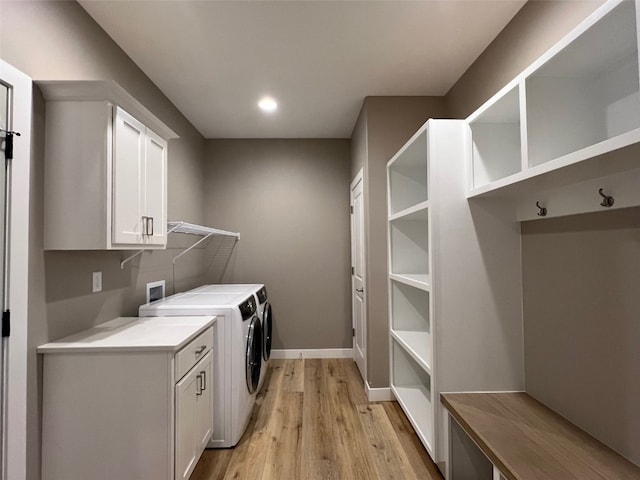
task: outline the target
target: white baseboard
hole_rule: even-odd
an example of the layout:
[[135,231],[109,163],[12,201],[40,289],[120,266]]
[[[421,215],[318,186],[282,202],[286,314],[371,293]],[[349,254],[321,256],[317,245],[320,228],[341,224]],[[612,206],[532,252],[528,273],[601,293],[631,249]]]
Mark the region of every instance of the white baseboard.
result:
[[383,388],[371,388],[366,381],[365,384],[365,389],[367,397],[370,402],[385,401],[391,401],[395,400],[395,399],[389,387]]
[[287,359],[306,358],[310,359],[329,358],[353,358],[353,352],[351,348],[346,348],[344,349],[282,349],[280,350],[272,349],[271,354],[271,358],[276,359]]

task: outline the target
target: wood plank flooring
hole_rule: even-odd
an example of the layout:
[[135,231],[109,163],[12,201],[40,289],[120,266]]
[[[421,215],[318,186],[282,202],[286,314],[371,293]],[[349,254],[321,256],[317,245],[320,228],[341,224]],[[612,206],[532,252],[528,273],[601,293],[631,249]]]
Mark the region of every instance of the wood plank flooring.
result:
[[396,402],[368,403],[362,381],[352,359],[297,359],[293,360],[271,360],[263,388],[257,399],[249,425],[239,444],[234,449],[205,450],[190,480],[392,480],[443,480],[438,470],[422,446],[406,417]]

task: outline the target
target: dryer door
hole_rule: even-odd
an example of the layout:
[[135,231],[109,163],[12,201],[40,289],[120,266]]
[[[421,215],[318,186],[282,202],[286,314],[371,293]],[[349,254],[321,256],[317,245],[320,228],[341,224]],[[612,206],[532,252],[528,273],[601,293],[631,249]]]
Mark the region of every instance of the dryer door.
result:
[[271,352],[272,334],[272,324],[273,320],[272,313],[272,309],[270,303],[267,301],[263,308],[262,320],[263,336],[263,350],[262,354],[265,361],[269,360]]
[[259,383],[262,360],[262,350],[263,340],[261,323],[257,316],[253,316],[250,321],[247,337],[246,348],[246,382],[249,393],[252,394],[256,391]]

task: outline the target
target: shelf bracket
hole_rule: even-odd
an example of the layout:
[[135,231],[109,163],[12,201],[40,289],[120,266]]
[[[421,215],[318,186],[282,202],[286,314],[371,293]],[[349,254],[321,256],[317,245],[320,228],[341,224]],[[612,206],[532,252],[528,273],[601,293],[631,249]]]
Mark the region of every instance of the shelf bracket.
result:
[[138,256],[142,254],[145,250],[141,249],[143,250],[138,250],[137,252],[132,255],[121,261],[120,266],[121,269],[124,269],[125,264],[127,263]]
[[209,233],[209,234],[205,236],[183,251],[175,257],[173,259],[173,264],[175,264],[176,260],[184,255],[193,249],[201,243],[208,239],[215,234],[213,233]]

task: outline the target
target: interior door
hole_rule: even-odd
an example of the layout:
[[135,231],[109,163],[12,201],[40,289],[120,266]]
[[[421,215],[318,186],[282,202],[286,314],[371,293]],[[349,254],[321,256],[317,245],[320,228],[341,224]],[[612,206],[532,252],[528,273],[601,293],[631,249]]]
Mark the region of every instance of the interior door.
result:
[[365,277],[365,269],[364,214],[364,202],[363,193],[364,181],[362,168],[352,183],[350,194],[351,216],[351,257],[352,273],[351,277],[353,339],[353,352],[354,360],[365,382],[366,382],[366,328]]

